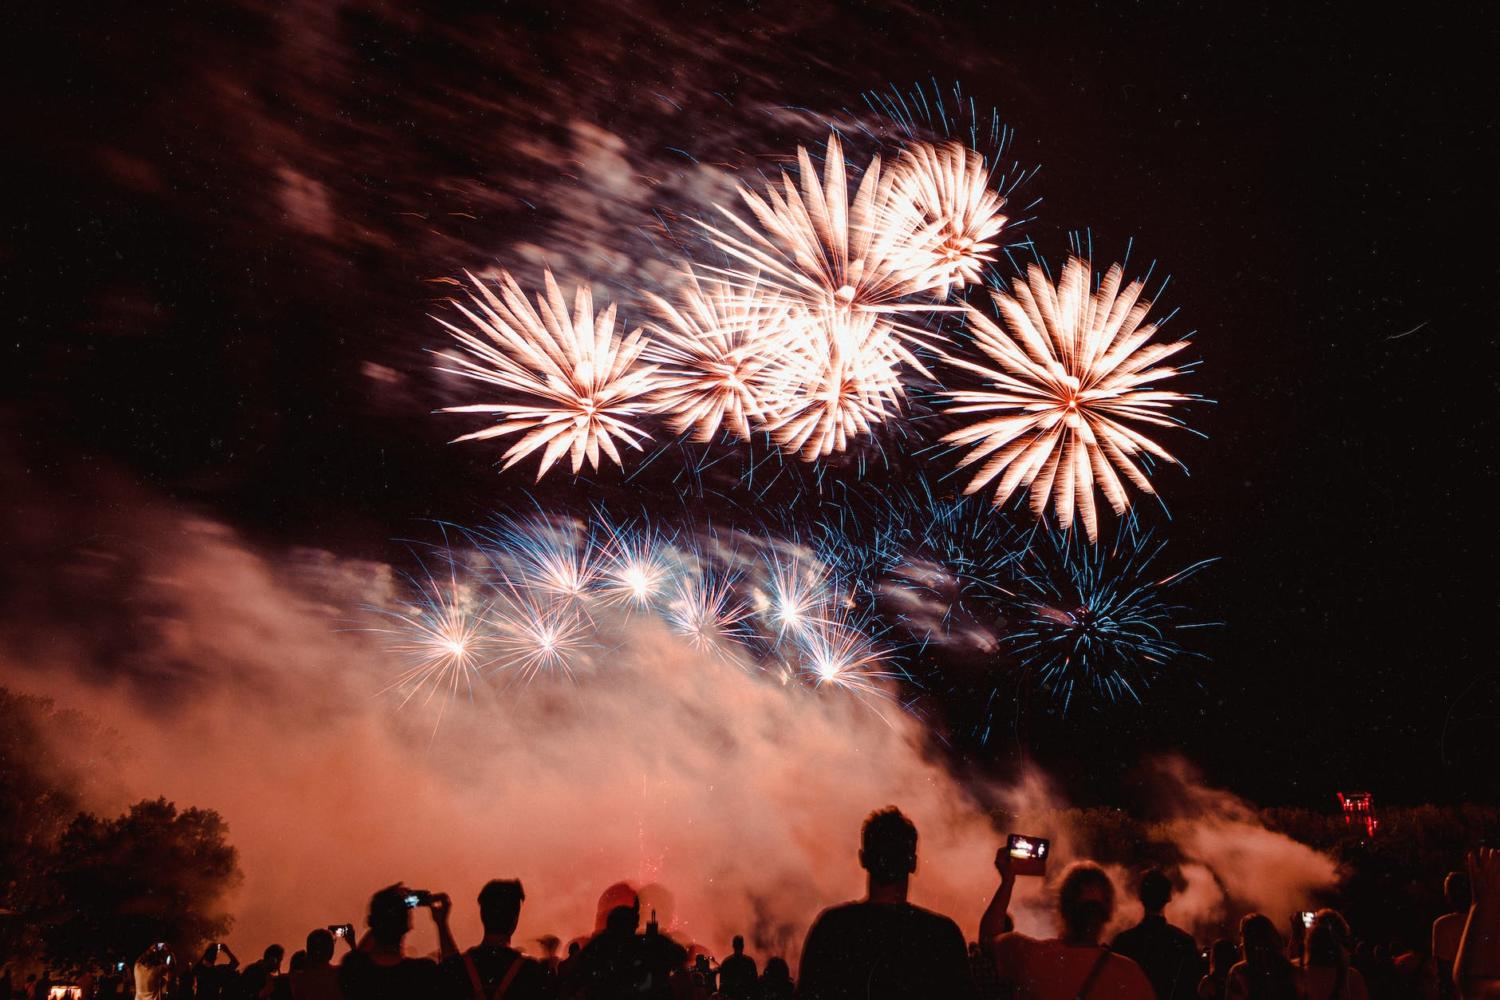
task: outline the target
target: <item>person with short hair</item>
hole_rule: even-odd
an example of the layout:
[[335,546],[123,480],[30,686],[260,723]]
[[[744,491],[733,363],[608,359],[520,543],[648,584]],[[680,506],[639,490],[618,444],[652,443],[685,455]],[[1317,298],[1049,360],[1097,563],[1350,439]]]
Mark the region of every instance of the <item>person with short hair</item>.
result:
[[423,898],[398,882],[375,893],[371,899],[367,916],[367,931],[355,950],[346,956],[339,967],[340,989],[345,1000],[403,1000],[416,997],[436,997],[441,991],[442,980],[437,963],[427,958],[410,958],[404,954],[404,939],[411,929],[411,909],[418,905],[428,907],[438,933],[441,956],[445,958],[458,952],[448,925],[451,902],[445,893],[435,893]]
[[917,831],[915,825],[894,806],[872,813],[863,824],[859,862],[868,874],[866,898],[825,910],[815,921],[805,939],[797,985],[798,996],[807,1000],[900,1000],[922,998],[965,1000],[974,996],[965,938],[951,919],[908,902],[909,881],[917,868]]
[[555,995],[555,980],[545,965],[527,957],[511,945],[525,896],[522,884],[517,880],[492,879],[482,888],[477,898],[484,935],[479,945],[444,960],[442,967],[448,996],[457,1000],[547,1000]]
[[755,960],[744,953],[745,943],[743,936],[735,935],[731,941],[732,954],[723,959],[719,967],[719,991],[730,1000],[752,1000],[758,981],[758,972]]
[[[308,933],[305,944],[305,961],[301,967],[293,970],[288,977],[291,1000],[337,1000],[341,995],[338,968],[332,964],[335,948],[335,936],[329,929],[319,928]],[[346,945],[352,948],[352,943],[346,937]]]
[[1058,909],[1064,932],[1057,938],[1037,939],[1017,932],[999,933],[1006,919],[1016,877],[1008,850],[1002,845],[994,861],[1002,881],[981,922],[981,944],[990,947],[997,975],[1003,985],[1014,987],[1018,1000],[1073,1000],[1078,997],[1103,1000],[1153,1000],[1154,994],[1150,982],[1138,964],[1100,944],[1101,934],[1113,915],[1115,900],[1114,888],[1103,869],[1089,861],[1075,862],[1064,871],[1058,887]]
[[1137,884],[1137,894],[1144,908],[1144,916],[1138,924],[1116,935],[1111,944],[1112,951],[1133,960],[1143,969],[1159,1000],[1188,1000],[1196,995],[1197,984],[1204,972],[1193,936],[1167,922],[1164,911],[1173,893],[1172,881],[1160,869],[1152,868],[1143,873]]

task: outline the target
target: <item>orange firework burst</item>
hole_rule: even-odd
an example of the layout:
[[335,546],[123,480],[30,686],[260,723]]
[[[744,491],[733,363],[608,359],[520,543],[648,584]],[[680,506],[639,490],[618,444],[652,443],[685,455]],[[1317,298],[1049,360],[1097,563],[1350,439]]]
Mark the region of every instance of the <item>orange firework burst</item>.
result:
[[1000,211],[1006,199],[991,185],[990,172],[981,154],[954,141],[938,146],[918,142],[903,150],[892,176],[894,196],[888,205],[898,215],[892,224],[906,231],[903,241],[908,244],[911,257],[923,265],[915,284],[938,289],[945,296],[952,288],[981,281],[983,268],[998,245],[995,241],[1008,219]]
[[565,452],[576,474],[585,460],[597,470],[601,452],[619,465],[621,460],[616,440],[640,450],[640,441],[650,436],[629,421],[652,410],[649,400],[656,387],[656,366],[640,362],[645,345],[639,328],[622,337],[615,333],[615,306],[596,314],[589,289],[578,287],[571,312],[549,269],[545,274],[545,295],[538,295],[534,307],[509,273],[501,272],[498,295],[471,274],[467,275],[479,294],[469,293],[474,310],[455,303],[482,337],[439,319],[468,354],[447,356],[457,367],[439,369],[500,388],[530,401],[486,403],[445,408],[445,412],[498,414],[497,424],[454,440],[483,440],[513,434],[522,435],[504,454],[506,469],[541,448],[542,452],[538,481]]
[[1116,469],[1145,493],[1155,493],[1138,460],[1147,454],[1175,464],[1173,456],[1124,421],[1164,427],[1181,426],[1169,411],[1192,397],[1152,386],[1181,372],[1161,362],[1186,346],[1186,341],[1148,344],[1158,326],[1143,322],[1152,303],[1140,298],[1144,283],[1136,281],[1121,289],[1123,270],[1117,263],[1108,270],[1097,290],[1089,294],[1090,264],[1069,257],[1055,286],[1038,265],[1029,267],[1026,280],[1013,282],[1013,293],[997,292],[992,295],[1007,330],[972,308],[967,313],[977,346],[999,365],[997,369],[951,357],[947,360],[988,380],[992,388],[942,393],[959,404],[948,412],[987,415],[982,420],[944,436],[944,443],[971,447],[959,467],[980,463],[965,492],[974,493],[999,476],[994,503],[1001,506],[1019,489],[1029,486],[1032,511],[1040,518],[1051,503],[1060,526],[1069,528],[1078,514],[1091,541],[1099,535],[1094,493],[1096,485],[1119,515],[1130,503]]

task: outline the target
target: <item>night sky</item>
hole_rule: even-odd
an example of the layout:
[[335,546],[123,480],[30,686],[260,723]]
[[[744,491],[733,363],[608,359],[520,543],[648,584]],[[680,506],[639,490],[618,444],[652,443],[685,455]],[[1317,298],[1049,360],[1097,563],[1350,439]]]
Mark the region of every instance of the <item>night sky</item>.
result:
[[[0,473],[15,516],[6,518],[4,637],[76,624],[49,577],[68,561],[67,537],[38,546],[20,510],[66,509],[82,545],[133,503],[174,504],[228,523],[265,551],[314,545],[351,558],[390,559],[433,518],[470,524],[519,499],[531,476],[495,471],[499,449],[444,443],[475,425],[431,412],[462,397],[430,368],[447,276],[499,263],[535,277],[543,261],[624,301],[668,272],[644,233],[658,209],[689,215],[726,196],[735,170],[762,169],[827,132],[820,121],[868,117],[862,92],[954,79],[1016,131],[1015,159],[1042,167],[1013,203],[1043,199],[1019,233],[1059,264],[1070,232],[1090,231],[1100,265],[1123,254],[1173,276],[1161,302],[1204,362],[1189,387],[1218,402],[1190,414],[1206,441],[1181,433],[1168,441],[1190,468],[1156,475],[1172,519],[1148,510],[1176,563],[1221,556],[1190,591],[1192,605],[1226,626],[1201,638],[1211,661],[1153,689],[1143,706],[1033,710],[1024,743],[1080,799],[1128,801],[1135,761],[1179,748],[1216,780],[1258,801],[1327,805],[1336,787],[1370,787],[1382,801],[1495,799],[1500,695],[1495,653],[1496,171],[1492,23],[1458,5],[1424,5],[1403,18],[1374,18],[1371,6],[1274,12],[1262,5],[937,6],[876,10],[863,5],[353,4],[306,2],[32,10],[7,40],[24,78],[12,94],[9,203],[0,240],[0,291],[8,316]],[[953,751],[960,766],[1010,768],[1023,741],[1008,733]],[[550,478],[539,495],[610,500],[639,489],[606,472],[580,487]]]

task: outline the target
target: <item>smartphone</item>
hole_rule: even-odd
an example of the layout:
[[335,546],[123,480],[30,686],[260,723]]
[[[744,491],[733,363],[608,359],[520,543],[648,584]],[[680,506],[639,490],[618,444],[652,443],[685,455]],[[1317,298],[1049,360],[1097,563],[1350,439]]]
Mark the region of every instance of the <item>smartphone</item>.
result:
[[125,961],[120,961],[115,964],[115,970],[118,974],[118,972],[124,972],[126,965]]
[[1007,842],[1007,850],[1011,860],[1013,871],[1019,875],[1044,875],[1046,867],[1046,861],[1050,848],[1049,839],[1025,835],[1009,834]]
[[[351,925],[338,925],[330,928],[331,933],[338,939],[346,939],[350,936]],[[409,907],[414,904],[407,903]]]
[[1316,916],[1315,911],[1300,911],[1298,915],[1301,925],[1305,929],[1311,929],[1314,923]]
[[212,959],[216,959],[222,953],[222,944],[216,942],[211,945],[210,952]]
[[428,891],[424,890],[409,890],[404,899],[405,904],[408,909],[430,904],[433,895]]

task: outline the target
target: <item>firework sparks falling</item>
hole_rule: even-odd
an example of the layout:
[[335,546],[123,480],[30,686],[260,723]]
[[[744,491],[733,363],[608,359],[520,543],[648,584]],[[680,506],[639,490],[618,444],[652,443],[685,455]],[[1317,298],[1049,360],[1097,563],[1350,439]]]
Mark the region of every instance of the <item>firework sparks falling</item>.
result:
[[545,290],[532,305],[512,276],[502,271],[498,294],[471,274],[470,307],[455,303],[479,335],[439,319],[466,353],[446,356],[455,366],[439,370],[491,385],[528,401],[472,404],[445,408],[445,412],[496,414],[496,425],[454,439],[460,441],[521,435],[504,454],[506,469],[535,452],[542,451],[537,480],[565,453],[576,475],[585,461],[597,471],[602,453],[617,465],[622,464],[616,441],[638,450],[647,435],[631,421],[650,411],[656,368],[640,360],[646,346],[638,329],[622,336],[616,334],[614,304],[596,314],[590,290],[578,287],[571,312],[549,269],[544,276]]
[[1137,280],[1121,290],[1123,268],[1111,266],[1094,294],[1089,294],[1089,264],[1070,256],[1055,287],[1038,265],[1030,266],[1026,281],[1015,280],[1012,293],[996,292],[993,297],[1007,328],[1002,328],[976,309],[967,310],[976,345],[998,365],[997,369],[949,356],[951,364],[984,377],[990,388],[941,393],[957,404],[947,412],[984,415],[983,419],[944,436],[943,442],[969,448],[959,467],[979,464],[965,491],[974,493],[999,477],[993,502],[1000,507],[1021,488],[1029,488],[1032,511],[1040,518],[1050,503],[1061,528],[1080,518],[1091,541],[1099,538],[1094,489],[1101,491],[1117,514],[1123,514],[1130,501],[1116,469],[1145,493],[1155,492],[1142,466],[1146,456],[1177,462],[1165,449],[1127,424],[1126,420],[1162,427],[1182,426],[1170,410],[1192,397],[1152,386],[1181,372],[1163,362],[1186,346],[1187,341],[1147,344],[1158,327],[1144,321],[1151,303],[1140,298],[1143,283]]

